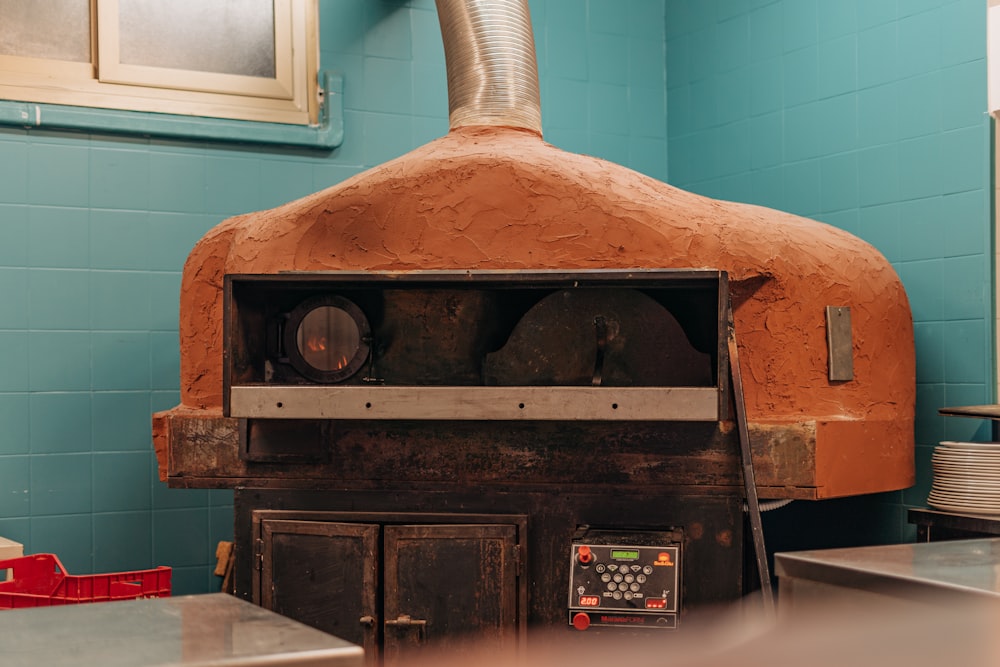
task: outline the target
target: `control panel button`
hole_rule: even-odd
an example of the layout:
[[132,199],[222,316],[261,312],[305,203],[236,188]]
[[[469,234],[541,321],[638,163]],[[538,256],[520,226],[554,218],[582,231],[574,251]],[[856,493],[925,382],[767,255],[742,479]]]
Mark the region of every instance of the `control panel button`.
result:
[[628,574],[624,576],[624,581],[627,583],[631,583],[635,581],[635,577],[632,574]]
[[648,575],[652,574],[653,570],[653,566],[647,565],[642,568],[643,573],[648,576]]
[[613,594],[613,599],[618,600],[622,599],[623,595],[620,591],[615,591]]
[[601,581],[605,583],[611,581],[612,577],[610,573],[605,572],[605,573],[601,575]]
[[646,582],[647,578],[645,574],[639,574],[638,576],[637,574],[635,581],[640,584],[642,584]]
[[607,585],[608,590],[617,590],[617,583],[613,582],[609,582]]
[[595,565],[595,571],[598,573],[603,573],[606,571],[607,567],[604,563],[599,563]]
[[633,592],[638,592],[641,588],[639,584],[637,583],[634,583],[630,584],[630,590]]
[[588,629],[591,623],[589,614],[581,612],[574,615],[572,622],[574,628],[580,631],[583,631]]
[[578,550],[577,557],[578,562],[582,565],[589,565],[594,559],[594,557],[590,546],[585,545],[581,545]]

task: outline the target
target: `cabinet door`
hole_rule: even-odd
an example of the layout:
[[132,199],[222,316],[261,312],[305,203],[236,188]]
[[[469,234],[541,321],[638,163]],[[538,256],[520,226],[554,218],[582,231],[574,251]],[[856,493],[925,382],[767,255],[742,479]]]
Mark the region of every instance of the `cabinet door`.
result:
[[409,649],[447,650],[450,657],[465,650],[488,650],[492,657],[506,652],[512,655],[517,651],[517,538],[515,525],[417,525],[385,526],[384,531],[384,653],[386,665],[402,664]]
[[378,551],[379,525],[291,520],[267,520],[262,522],[261,606],[363,647],[369,664],[374,664],[377,656],[377,635],[378,607],[377,584],[380,565]]

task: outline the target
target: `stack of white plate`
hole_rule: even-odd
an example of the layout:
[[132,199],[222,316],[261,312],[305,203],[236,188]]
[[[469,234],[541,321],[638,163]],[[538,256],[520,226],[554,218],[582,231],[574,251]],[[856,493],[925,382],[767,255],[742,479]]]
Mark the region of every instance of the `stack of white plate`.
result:
[[983,514],[1000,514],[1000,443],[985,443],[942,441],[932,454],[933,480],[928,500],[929,505],[942,510]]

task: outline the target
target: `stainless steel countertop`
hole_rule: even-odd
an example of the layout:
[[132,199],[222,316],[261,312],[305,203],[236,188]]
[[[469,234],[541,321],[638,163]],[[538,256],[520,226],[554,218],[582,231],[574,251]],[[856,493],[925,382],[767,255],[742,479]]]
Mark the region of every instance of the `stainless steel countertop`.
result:
[[48,667],[91,665],[106,667],[141,667],[159,666],[208,667],[293,665],[360,667],[363,663],[363,650],[359,647],[229,595],[213,594],[0,611],[0,666],[44,665]]
[[971,595],[984,598],[1000,597],[1000,538],[963,540],[780,553],[775,555],[775,572],[779,578],[794,578],[915,598],[944,594],[955,595]]

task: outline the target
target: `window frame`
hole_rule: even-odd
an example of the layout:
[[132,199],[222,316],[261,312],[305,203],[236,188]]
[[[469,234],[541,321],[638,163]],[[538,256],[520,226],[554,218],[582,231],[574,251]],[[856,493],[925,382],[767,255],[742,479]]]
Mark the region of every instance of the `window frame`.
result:
[[117,0],[90,0],[91,20],[91,62],[86,63],[31,57],[0,55],[0,99],[11,101],[196,116],[211,118],[315,126],[319,122],[320,92],[317,82],[319,53],[317,0],[273,0],[276,8],[275,37],[276,63],[276,79],[126,65],[117,62]]

